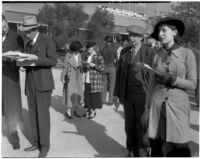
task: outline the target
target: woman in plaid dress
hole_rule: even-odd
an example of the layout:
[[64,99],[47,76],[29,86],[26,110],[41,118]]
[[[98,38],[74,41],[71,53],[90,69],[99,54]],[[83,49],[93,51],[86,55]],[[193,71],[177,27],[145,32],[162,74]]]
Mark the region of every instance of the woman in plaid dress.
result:
[[87,68],[85,79],[85,107],[88,109],[87,116],[90,120],[91,119],[96,116],[95,108],[96,109],[101,109],[102,107],[101,96],[101,92],[103,87],[102,82],[102,75],[101,73],[104,69],[104,62],[103,58],[99,53],[99,47],[97,47],[95,42],[89,42],[87,45],[88,53],[89,51],[89,56],[86,63],[85,64]]

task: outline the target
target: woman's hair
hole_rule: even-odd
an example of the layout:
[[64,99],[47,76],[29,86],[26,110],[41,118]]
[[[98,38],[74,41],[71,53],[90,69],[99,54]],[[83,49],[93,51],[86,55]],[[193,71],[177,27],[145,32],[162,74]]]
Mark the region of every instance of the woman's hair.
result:
[[69,48],[70,50],[75,52],[80,51],[81,47],[81,43],[78,41],[74,41],[70,44]]
[[112,37],[111,36],[107,36],[103,39],[108,43],[112,43]]

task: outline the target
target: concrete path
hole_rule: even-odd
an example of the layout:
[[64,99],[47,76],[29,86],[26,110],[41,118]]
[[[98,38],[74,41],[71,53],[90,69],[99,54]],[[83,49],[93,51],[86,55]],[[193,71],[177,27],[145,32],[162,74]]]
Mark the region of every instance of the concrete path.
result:
[[[47,157],[124,157],[126,154],[125,141],[124,122],[123,109],[121,105],[118,112],[116,112],[113,106],[102,105],[104,106],[101,110],[97,110],[97,115],[94,119],[90,120],[86,118],[75,118],[72,120],[65,120],[64,117],[65,108],[62,104],[62,89],[63,85],[60,81],[60,76],[61,70],[53,69],[53,73],[56,87],[52,95],[52,103],[50,108],[51,122],[51,145],[50,150]],[[23,125],[19,126],[19,131],[20,143],[21,147],[20,150],[13,150],[6,137],[3,125],[2,148],[2,157],[37,157],[39,152],[38,151],[30,152],[25,152],[23,149],[29,146],[32,140],[28,113],[28,109],[26,97],[24,94],[24,85],[25,73],[21,71],[21,86],[22,92],[23,110],[23,114],[24,120]],[[193,156],[198,155],[199,145],[198,146],[199,136],[199,122],[198,118],[199,112],[195,105],[191,113],[191,122],[193,126],[191,130],[191,138],[192,142],[190,144],[192,151]]]

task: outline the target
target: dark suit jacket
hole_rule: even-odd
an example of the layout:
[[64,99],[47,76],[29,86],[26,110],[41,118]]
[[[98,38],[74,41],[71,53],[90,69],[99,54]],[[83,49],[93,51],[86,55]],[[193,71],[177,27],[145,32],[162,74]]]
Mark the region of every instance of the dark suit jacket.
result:
[[[56,48],[55,44],[50,38],[43,35],[39,33],[38,37],[36,41],[32,47],[31,52],[27,52],[27,53],[31,53],[36,55],[38,56],[38,60],[36,62],[36,66],[31,67],[27,67],[26,71],[27,75],[29,74],[31,69],[32,69],[34,79],[37,91],[47,91],[51,90],[55,88],[54,83],[51,67],[55,66],[57,64],[56,53]],[[26,77],[25,89],[25,93],[26,91],[28,82]],[[27,51],[28,49],[29,43],[28,42],[26,49]]]
[[[121,51],[121,55],[118,64],[117,69],[115,86],[113,95],[119,97],[119,99],[120,103],[124,104],[126,92],[127,81],[128,67],[130,63],[132,46],[128,46]],[[135,63],[138,62],[143,62],[149,64],[152,59],[152,55],[156,51],[151,48],[146,46],[147,45],[142,45],[142,46],[139,50],[135,58]],[[141,79],[139,79],[147,90],[149,77],[148,73],[144,70],[141,70],[141,68],[138,72],[138,77]],[[143,89],[142,87],[141,89]],[[133,66],[134,68],[134,65]]]
[[[21,97],[20,80],[19,71],[19,67],[16,66],[16,62],[11,60],[8,60],[4,61],[3,59],[2,64],[2,104],[3,110],[2,110],[6,120],[7,124],[13,124],[17,122],[21,122],[22,120],[22,110]],[[7,52],[8,51],[23,51],[23,46],[24,44],[22,38],[19,36],[13,31],[9,29],[9,32],[7,33],[5,41],[2,44],[2,49],[3,53]]]

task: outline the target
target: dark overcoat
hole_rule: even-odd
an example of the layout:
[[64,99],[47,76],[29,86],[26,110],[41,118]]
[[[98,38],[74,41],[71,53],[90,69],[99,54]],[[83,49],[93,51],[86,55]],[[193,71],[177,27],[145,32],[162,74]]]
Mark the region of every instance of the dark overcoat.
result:
[[[126,84],[127,79],[128,67],[130,63],[131,58],[131,53],[133,49],[133,47],[132,46],[128,46],[122,50],[121,53],[120,59],[119,59],[117,67],[116,79],[114,91],[113,95],[119,97],[119,100],[121,104],[124,104],[124,102],[126,94],[126,88],[127,82]],[[148,63],[152,60],[153,54],[156,52],[153,49],[143,44],[142,45],[140,49],[139,49],[137,54],[135,57],[134,63],[140,62],[150,64]],[[144,91],[147,91],[149,76],[148,72],[142,69],[136,67],[138,66],[134,65],[133,65],[137,71],[137,73],[136,77],[143,85]]]
[[[33,72],[33,76],[35,83],[35,84],[37,91],[41,92],[53,90],[55,88],[53,76],[51,68],[57,64],[56,53],[56,48],[55,44],[50,38],[45,36],[41,34],[39,34],[37,39],[34,45],[32,46],[31,53],[36,55],[37,57],[38,55],[38,59],[36,62],[36,67],[32,67]],[[25,92],[26,94],[27,86],[28,82],[26,77],[25,88]],[[28,68],[30,67],[26,67],[26,73],[28,74],[30,70]],[[30,45],[28,44],[27,44],[27,47]],[[28,49],[28,48],[26,48],[27,51]]]
[[[2,65],[2,112],[5,117],[6,123],[11,125],[16,124],[19,122],[22,122],[22,109],[21,94],[20,81],[19,68],[20,67],[16,66],[16,62],[11,60],[3,60]],[[16,33],[11,30],[9,30],[5,40],[2,44],[2,49],[3,53],[10,51],[23,51],[23,41],[20,36],[16,35],[18,34]]]

